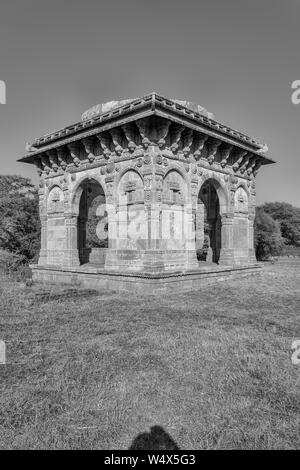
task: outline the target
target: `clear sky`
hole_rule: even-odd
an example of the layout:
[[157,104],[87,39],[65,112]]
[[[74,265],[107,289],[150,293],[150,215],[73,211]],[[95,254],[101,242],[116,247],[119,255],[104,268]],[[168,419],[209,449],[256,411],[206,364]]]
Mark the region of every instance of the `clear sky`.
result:
[[25,142],[79,120],[83,111],[95,104],[115,99],[138,97],[153,91],[171,98],[186,99],[200,104],[215,114],[216,119],[268,144],[271,157],[277,161],[276,165],[263,167],[258,177],[257,194],[258,203],[277,200],[289,202],[300,207],[299,175],[300,171],[299,137],[300,133],[300,106],[291,103],[291,82],[300,79],[300,0],[183,0],[58,0],[2,0],[0,8],[0,79],[7,83],[7,104],[0,104],[0,174],[14,173],[31,177],[37,182],[35,167],[15,162],[25,153]]

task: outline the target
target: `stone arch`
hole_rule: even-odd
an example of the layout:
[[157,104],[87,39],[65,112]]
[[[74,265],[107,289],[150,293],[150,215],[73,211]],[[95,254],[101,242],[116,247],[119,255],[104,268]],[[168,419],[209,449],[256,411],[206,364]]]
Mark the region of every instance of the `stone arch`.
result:
[[201,177],[198,185],[197,196],[201,190],[202,186],[208,181],[213,185],[217,193],[219,199],[220,209],[220,213],[221,215],[229,211],[229,199],[230,201],[228,190],[225,186],[223,181],[222,180],[219,175],[213,174],[206,174]]
[[119,198],[119,204],[125,203],[126,204],[132,204],[137,202],[141,203],[142,201],[144,204],[144,179],[139,171],[134,168],[127,168],[120,176],[117,185],[117,190]]
[[47,208],[47,213],[57,213],[64,212],[64,194],[62,189],[59,184],[52,184],[49,188],[47,192],[46,200]]
[[165,180],[170,172],[175,172],[179,174],[182,178],[185,184],[186,195],[186,199],[187,198],[190,192],[190,182],[187,173],[185,172],[180,168],[179,168],[175,165],[170,165],[166,170],[166,171],[163,178]]
[[197,207],[195,217],[195,222],[196,244],[197,255],[200,261],[204,261],[218,263],[219,261],[221,251],[222,229],[221,215],[227,212],[228,206],[228,197],[225,189],[220,179],[210,175],[206,175],[201,181],[198,193],[197,202]]
[[143,182],[144,179],[142,174],[136,166],[129,166],[127,167],[126,167],[117,173],[116,177],[115,178],[115,184],[118,189],[119,185],[119,184],[125,174],[129,171],[131,171],[137,173],[140,177]]
[[55,182],[51,182],[51,185],[50,183],[48,187],[46,183],[43,187],[44,189],[44,199],[47,205],[49,197],[50,192],[51,194],[52,189],[56,187],[62,190],[63,191],[62,185],[57,181]]
[[170,189],[168,186],[173,184],[174,187],[173,190],[174,193],[178,193],[180,197],[177,198],[176,201],[179,204],[184,204],[188,201],[189,187],[185,174],[176,167],[173,167],[168,169],[164,176],[163,181],[163,199],[168,200],[167,193]]
[[71,197],[71,204],[72,216],[77,218],[77,242],[74,248],[78,250],[78,255],[80,264],[91,262],[104,265],[105,261],[105,255],[104,251],[108,248],[108,219],[106,209],[106,196],[103,182],[99,177],[92,175],[89,176],[85,175],[77,181],[73,189]]
[[107,198],[107,189],[103,178],[98,175],[94,173],[90,175],[86,175],[86,174],[77,180],[71,191],[70,200],[70,212],[75,215],[79,215],[79,204],[83,189],[83,183],[86,181],[91,181],[93,180],[101,186],[103,190],[106,200]]

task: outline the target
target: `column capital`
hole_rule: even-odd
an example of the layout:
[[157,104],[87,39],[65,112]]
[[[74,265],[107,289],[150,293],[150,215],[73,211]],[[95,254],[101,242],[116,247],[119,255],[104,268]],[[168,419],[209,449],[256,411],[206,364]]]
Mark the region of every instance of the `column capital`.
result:
[[221,217],[222,223],[226,222],[231,223],[232,219],[233,221],[234,216],[234,212],[226,212],[222,214],[221,213]]
[[72,220],[74,220],[72,219],[77,220],[78,216],[79,215],[73,212],[65,212],[64,217],[66,221]]

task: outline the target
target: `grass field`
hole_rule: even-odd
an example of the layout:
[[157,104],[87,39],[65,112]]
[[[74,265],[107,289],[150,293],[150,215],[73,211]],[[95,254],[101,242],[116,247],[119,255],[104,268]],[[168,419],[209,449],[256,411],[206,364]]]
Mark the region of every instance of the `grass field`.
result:
[[0,283],[0,337],[7,345],[7,365],[0,365],[0,448],[53,449],[128,449],[136,436],[154,426],[161,426],[174,440],[180,449],[300,449],[300,367],[291,363],[291,342],[300,338],[300,262],[267,265],[257,277],[220,281],[189,293],[151,296],[136,296],[132,294],[68,290],[64,288],[27,287],[3,278]]

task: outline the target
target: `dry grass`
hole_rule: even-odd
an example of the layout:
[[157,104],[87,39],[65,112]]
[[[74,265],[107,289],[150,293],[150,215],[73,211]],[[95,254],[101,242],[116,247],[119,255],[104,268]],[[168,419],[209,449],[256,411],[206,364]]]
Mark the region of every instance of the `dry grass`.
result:
[[299,302],[300,262],[269,265],[256,277],[221,282],[190,293],[143,297],[120,293],[77,291],[58,288],[26,287],[19,283],[0,281],[0,339],[6,340],[8,365],[0,366],[0,448],[127,449],[137,435],[155,425],[162,426],[182,449],[251,449],[300,448],[300,367],[291,363],[291,342],[300,337]]

